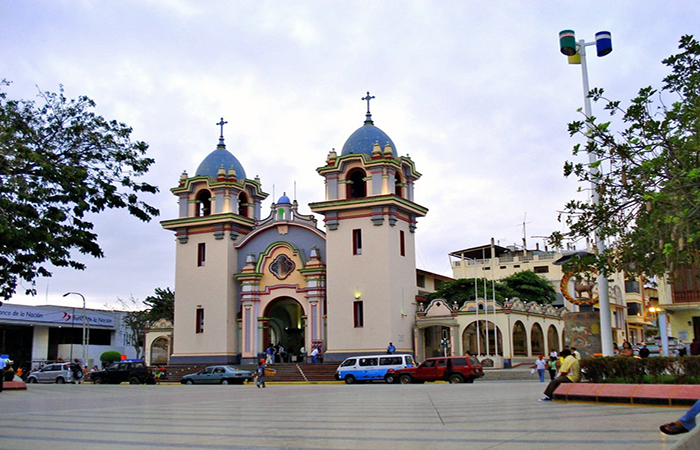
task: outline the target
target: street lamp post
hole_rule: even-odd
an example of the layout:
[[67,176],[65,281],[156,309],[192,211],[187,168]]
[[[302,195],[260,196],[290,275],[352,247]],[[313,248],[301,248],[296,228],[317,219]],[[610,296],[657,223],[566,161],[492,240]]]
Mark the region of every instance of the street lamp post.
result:
[[[609,32],[604,31],[596,33],[594,42],[576,41],[574,30],[565,30],[560,33],[560,48],[562,53],[568,56],[571,64],[581,64],[582,71],[584,102],[584,114],[588,120],[591,116],[591,101],[589,95],[590,90],[589,86],[586,56],[586,47],[595,45],[599,58],[612,52],[611,36]],[[601,271],[598,275],[599,306],[600,318],[602,356],[613,356],[612,328],[608,282],[606,277]],[[595,153],[589,152],[589,171],[591,175],[592,200],[596,206],[600,201],[596,186],[596,181],[600,176],[600,172],[596,164],[597,160]],[[605,242],[600,236],[598,230],[594,230],[594,240],[598,253],[605,251]]]
[[88,328],[86,309],[86,302],[85,297],[81,294],[77,292],[67,292],[62,296],[65,297],[72,294],[80,296],[82,298],[83,306],[82,331],[82,354],[83,364],[88,364],[87,357],[88,335],[87,333]]

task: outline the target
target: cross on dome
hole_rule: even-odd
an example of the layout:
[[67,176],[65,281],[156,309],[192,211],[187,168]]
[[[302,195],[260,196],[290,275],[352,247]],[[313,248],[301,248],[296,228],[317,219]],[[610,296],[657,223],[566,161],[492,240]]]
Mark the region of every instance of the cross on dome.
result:
[[361,99],[367,102],[367,108],[365,124],[369,125],[373,124],[373,122],[371,117],[370,106],[370,100],[374,99],[375,97],[376,96],[371,96],[369,91],[367,91],[367,95]]

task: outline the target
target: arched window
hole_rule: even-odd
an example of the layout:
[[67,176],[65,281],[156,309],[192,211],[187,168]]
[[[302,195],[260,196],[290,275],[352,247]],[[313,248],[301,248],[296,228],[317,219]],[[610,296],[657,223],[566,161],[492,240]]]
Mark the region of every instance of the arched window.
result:
[[547,340],[550,352],[552,351],[556,351],[558,352],[561,348],[559,340],[559,335],[557,330],[554,325],[550,325],[548,329],[548,333]]
[[544,335],[543,331],[541,327],[538,323],[534,323],[532,327],[530,336],[531,342],[531,356],[542,354],[543,355],[545,354],[544,339]]
[[362,198],[367,196],[365,177],[366,177],[364,170],[357,168],[349,172],[347,178],[347,198]]
[[248,196],[243,192],[241,192],[238,197],[238,214],[245,217],[250,217],[249,213],[250,209],[250,208],[248,204]]
[[395,177],[395,186],[394,191],[395,195],[399,197],[403,197],[403,187],[401,186],[402,182],[402,180],[401,176],[399,172],[396,172]]
[[203,190],[197,194],[196,201],[196,207],[195,216],[207,216],[211,214],[211,193],[207,190]]
[[513,354],[519,356],[528,356],[527,333],[525,327],[521,321],[517,321],[513,327]]

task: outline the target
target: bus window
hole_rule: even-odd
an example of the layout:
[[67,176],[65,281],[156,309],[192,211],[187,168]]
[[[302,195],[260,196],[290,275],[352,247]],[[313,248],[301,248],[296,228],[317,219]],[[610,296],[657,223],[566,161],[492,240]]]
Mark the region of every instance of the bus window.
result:
[[361,366],[376,366],[377,364],[377,358],[361,358],[359,364]]

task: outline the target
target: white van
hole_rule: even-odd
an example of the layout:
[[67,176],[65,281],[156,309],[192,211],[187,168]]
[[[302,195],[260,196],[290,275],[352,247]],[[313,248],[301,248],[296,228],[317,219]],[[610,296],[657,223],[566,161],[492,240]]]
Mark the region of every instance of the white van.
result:
[[389,369],[397,370],[402,368],[411,367],[416,365],[412,355],[408,354],[386,354],[382,355],[357,356],[348,358],[340,364],[334,377],[338,380],[343,380],[348,384],[352,384],[358,381],[362,381],[383,380],[390,383],[394,381],[393,377],[386,377],[386,374]]

